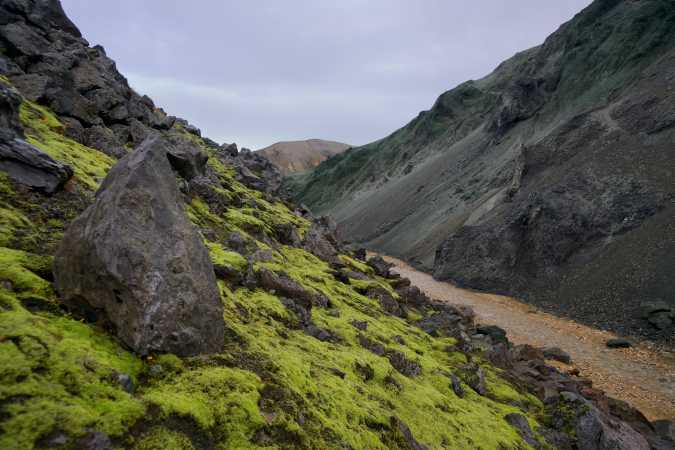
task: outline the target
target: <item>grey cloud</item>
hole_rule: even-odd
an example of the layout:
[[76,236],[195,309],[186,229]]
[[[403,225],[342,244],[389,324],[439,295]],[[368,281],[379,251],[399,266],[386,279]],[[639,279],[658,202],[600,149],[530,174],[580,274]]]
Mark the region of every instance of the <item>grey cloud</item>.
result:
[[590,0],[568,0],[560,2],[484,0],[465,1],[341,0],[230,1],[198,0],[188,3],[183,0],[119,0],[115,1],[63,0],[64,7],[91,43],[103,45],[136,90],[149,95],[169,112],[189,119],[213,139],[258,148],[280,140],[315,137],[362,144],[384,136],[412,119],[420,110],[429,108],[439,94],[466,80],[482,77],[514,53],[542,42],[546,36],[588,4]]

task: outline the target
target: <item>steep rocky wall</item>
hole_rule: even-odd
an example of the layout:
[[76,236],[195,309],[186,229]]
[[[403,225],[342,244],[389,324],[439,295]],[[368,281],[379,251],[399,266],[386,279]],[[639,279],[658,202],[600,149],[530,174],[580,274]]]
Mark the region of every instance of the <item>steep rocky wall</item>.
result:
[[289,180],[288,186],[297,199],[320,213],[331,213],[348,239],[405,259],[439,277],[466,286],[519,296],[562,314],[621,332],[672,340],[672,328],[660,330],[639,319],[639,303],[660,298],[673,304],[673,262],[672,201],[675,189],[669,179],[675,163],[671,150],[674,135],[673,82],[675,49],[675,10],[670,0],[638,1],[597,1],[561,27],[540,46],[519,53],[481,80],[469,81],[440,96],[433,107],[390,136],[331,159],[308,174]]

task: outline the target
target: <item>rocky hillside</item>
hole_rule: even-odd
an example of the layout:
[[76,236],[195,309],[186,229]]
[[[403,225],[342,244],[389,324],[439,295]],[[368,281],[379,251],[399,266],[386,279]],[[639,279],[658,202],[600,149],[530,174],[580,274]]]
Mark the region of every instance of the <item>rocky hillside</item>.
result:
[[[673,143],[675,139],[675,8],[671,0],[597,0],[550,36],[542,45],[516,54],[483,79],[467,82],[441,95],[431,108],[388,137],[333,158],[306,175],[289,181],[297,199],[319,213],[332,213],[345,237],[412,262],[440,278],[462,285],[521,297],[562,314],[623,333],[641,334],[672,341],[675,300],[675,196]],[[641,318],[640,306],[644,301],[666,306],[650,307],[650,324]]]
[[269,449],[528,449],[630,449],[669,448],[671,442],[631,406],[608,398],[587,381],[548,366],[540,349],[512,345],[500,328],[475,325],[472,311],[432,301],[406,280],[392,274],[384,260],[346,251],[335,236],[335,224],[277,199],[281,176],[264,157],[210,141],[185,121],[168,115],[132,90],[101,47],[89,47],[55,0],[0,2],[0,428],[1,449]]
[[269,159],[279,170],[283,176],[287,176],[291,174],[304,172],[315,167],[322,162],[329,158],[347,150],[350,146],[342,143],[317,139],[311,139],[302,141],[289,141],[279,142],[258,151]]

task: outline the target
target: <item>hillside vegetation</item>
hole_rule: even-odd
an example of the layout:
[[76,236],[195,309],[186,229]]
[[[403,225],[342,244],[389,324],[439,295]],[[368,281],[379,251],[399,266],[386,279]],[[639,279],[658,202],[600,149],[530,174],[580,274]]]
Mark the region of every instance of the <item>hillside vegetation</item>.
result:
[[646,449],[661,442],[650,423],[630,406],[609,400],[589,382],[546,365],[541,349],[512,345],[498,327],[478,327],[470,310],[432,301],[406,279],[395,276],[381,258],[366,259],[363,252],[347,252],[335,235],[335,224],[327,217],[317,217],[278,198],[280,175],[264,157],[213,142],[187,121],[166,114],[149,99],[134,92],[101,47],[89,47],[56,0],[0,2],[0,231],[0,449],[133,449],[463,449],[594,448]]

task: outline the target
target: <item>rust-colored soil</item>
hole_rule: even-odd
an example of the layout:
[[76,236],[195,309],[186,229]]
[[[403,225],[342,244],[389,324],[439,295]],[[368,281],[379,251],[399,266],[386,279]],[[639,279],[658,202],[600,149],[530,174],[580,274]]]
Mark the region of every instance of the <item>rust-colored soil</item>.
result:
[[396,265],[395,271],[408,278],[431,297],[451,303],[469,305],[475,310],[479,322],[498,325],[506,330],[511,341],[517,344],[525,343],[541,347],[558,346],[572,356],[572,365],[556,364],[563,370],[578,368],[582,376],[593,381],[594,386],[603,390],[613,397],[626,401],[639,409],[651,420],[675,418],[675,355],[665,351],[660,351],[646,343],[640,343],[629,349],[608,349],[605,344],[607,340],[618,336],[602,331],[542,312],[531,306],[509,297],[474,292],[458,288],[449,283],[434,280],[431,275],[418,271],[401,261],[390,257],[384,259]]

